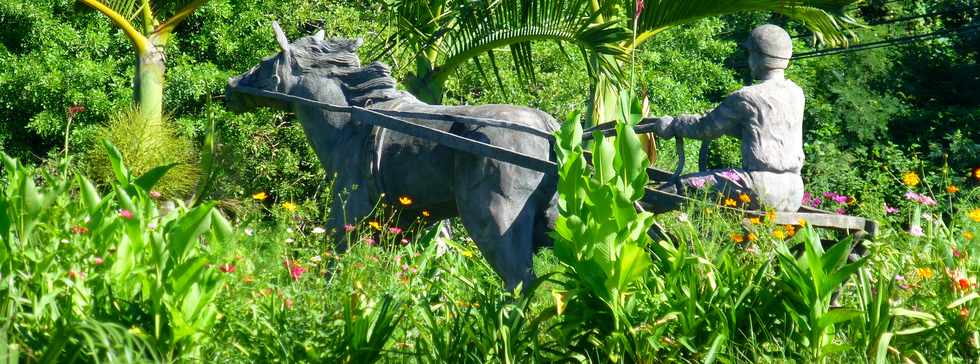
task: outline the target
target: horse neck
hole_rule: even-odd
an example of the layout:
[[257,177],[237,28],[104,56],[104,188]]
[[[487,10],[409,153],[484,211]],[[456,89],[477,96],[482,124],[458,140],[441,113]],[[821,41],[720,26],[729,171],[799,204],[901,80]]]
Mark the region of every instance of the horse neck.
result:
[[[370,134],[370,128],[351,122],[349,113],[329,111],[313,106],[293,104],[293,109],[303,128],[304,132],[314,149],[321,164],[329,174],[337,173],[350,167],[351,160],[359,156],[363,145],[363,138]],[[298,92],[293,95],[330,104],[343,104],[327,95],[313,95],[317,92]]]

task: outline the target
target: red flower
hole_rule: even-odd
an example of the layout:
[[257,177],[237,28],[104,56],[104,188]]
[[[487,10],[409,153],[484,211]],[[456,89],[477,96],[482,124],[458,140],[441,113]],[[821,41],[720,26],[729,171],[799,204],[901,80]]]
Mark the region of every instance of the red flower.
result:
[[232,264],[228,263],[227,263],[219,265],[219,269],[220,271],[226,273],[234,273],[236,270],[236,266]]
[[286,259],[284,263],[285,268],[288,270],[291,277],[294,281],[298,281],[302,275],[306,270],[300,265],[297,262]]
[[962,290],[968,290],[971,286],[971,284],[969,280],[965,278],[959,278],[956,283],[957,283],[958,288]]
[[71,228],[71,232],[74,234],[84,234],[88,233],[89,230],[85,227],[84,226],[76,225]]
[[83,106],[79,105],[69,106],[67,113],[68,111],[68,117],[70,118],[74,118],[77,114],[85,111],[87,109]]

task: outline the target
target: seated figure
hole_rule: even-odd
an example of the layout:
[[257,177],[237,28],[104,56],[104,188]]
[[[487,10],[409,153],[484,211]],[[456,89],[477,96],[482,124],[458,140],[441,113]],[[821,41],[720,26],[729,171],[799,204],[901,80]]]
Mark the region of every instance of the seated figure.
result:
[[[715,109],[705,115],[685,115],[645,119],[642,123],[654,133],[665,138],[678,137],[711,140],[726,134],[741,139],[742,169],[715,170],[682,176],[681,183],[685,187],[709,187],[748,207],[757,208],[761,205],[781,211],[796,211],[800,208],[804,187],[800,174],[804,161],[802,145],[802,127],[804,112],[804,93],[795,83],[785,78],[784,72],[792,55],[792,42],[786,31],[776,25],[764,25],[754,29],[743,46],[749,50],[749,65],[754,79],[762,82],[741,89],[731,94]],[[665,184],[661,189],[679,193],[675,184]],[[746,205],[744,195],[750,196],[751,202]]]

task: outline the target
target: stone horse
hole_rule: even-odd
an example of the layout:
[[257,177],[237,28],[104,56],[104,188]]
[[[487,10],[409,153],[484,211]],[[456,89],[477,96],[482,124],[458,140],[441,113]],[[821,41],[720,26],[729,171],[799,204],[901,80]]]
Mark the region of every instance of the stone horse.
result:
[[335,175],[331,212],[327,225],[332,229],[340,251],[348,249],[344,225],[359,222],[368,216],[379,201],[397,207],[402,196],[411,199],[410,205],[402,207],[397,224],[404,226],[419,219],[431,222],[457,216],[488,261],[510,289],[533,281],[532,256],[539,247],[552,245],[549,235],[556,217],[556,177],[497,160],[457,151],[430,141],[367,125],[352,118],[350,113],[328,111],[321,108],[236,92],[236,87],[243,86],[286,94],[340,106],[358,106],[370,109],[445,114],[503,120],[544,131],[541,135],[506,128],[414,119],[409,121],[468,138],[503,147],[537,158],[554,160],[551,143],[546,136],[559,128],[558,123],[546,113],[530,108],[508,105],[456,106],[429,105],[398,89],[387,65],[376,62],[362,67],[357,52],[361,40],[325,39],[322,32],[290,42],[277,24],[273,24],[281,52],[264,60],[248,72],[229,80],[226,98],[227,107],[233,112],[246,112],[259,107],[269,107],[295,113],[328,176]]

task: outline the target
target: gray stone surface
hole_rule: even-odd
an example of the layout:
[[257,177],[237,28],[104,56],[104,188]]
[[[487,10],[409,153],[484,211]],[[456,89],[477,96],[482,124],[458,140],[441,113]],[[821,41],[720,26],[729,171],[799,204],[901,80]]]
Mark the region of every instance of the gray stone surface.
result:
[[[392,206],[399,206],[399,197],[410,197],[413,203],[398,210],[399,225],[405,226],[414,221],[432,222],[459,215],[470,236],[510,290],[520,283],[528,284],[533,280],[532,257],[536,248],[552,244],[548,235],[556,217],[556,178],[497,160],[455,151],[430,141],[365,125],[344,112],[331,112],[320,108],[289,103],[234,91],[236,86],[244,86],[283,93],[336,105],[365,107],[370,109],[451,114],[504,120],[551,132],[557,130],[558,124],[552,117],[538,110],[510,105],[446,106],[428,105],[397,89],[387,67],[379,63],[361,66],[357,55],[358,41],[339,39],[324,40],[321,33],[290,42],[276,25],[277,40],[284,51],[264,60],[250,71],[230,80],[226,98],[227,108],[243,113],[258,107],[273,107],[295,113],[327,174],[336,176],[328,228],[332,228],[343,252],[347,247],[344,225],[362,222],[380,199]],[[543,136],[502,128],[412,119],[416,123],[495,145],[509,148],[536,158],[553,160],[551,143]]]
[[[734,171],[708,171],[681,177],[684,185],[696,187],[705,183],[731,198],[736,198],[743,193],[749,194],[756,208],[758,202],[781,211],[796,211],[800,206],[804,187],[800,174],[804,161],[802,142],[802,130],[805,98],[802,90],[794,83],[784,77],[784,70],[792,53],[790,37],[780,27],[765,25],[755,29],[745,45],[750,51],[749,63],[754,78],[761,82],[743,88],[731,94],[715,109],[705,115],[685,115],[647,119],[641,124],[650,124],[658,135],[667,138],[676,136],[704,140],[710,140],[726,135],[741,139],[742,168]],[[671,185],[664,185],[665,190],[677,189]],[[731,178],[732,174],[740,178]]]

